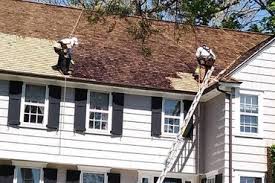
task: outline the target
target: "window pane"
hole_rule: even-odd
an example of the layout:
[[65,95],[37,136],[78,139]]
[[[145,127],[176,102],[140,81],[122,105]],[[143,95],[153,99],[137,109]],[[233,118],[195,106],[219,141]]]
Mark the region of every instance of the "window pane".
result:
[[30,122],[32,123],[36,123],[36,115],[31,115]]
[[254,114],[258,113],[258,96],[248,95],[241,95],[240,98],[240,110],[241,112],[252,113],[256,113]]
[[180,119],[172,118],[172,117],[170,118],[165,118],[164,131],[165,132],[171,133],[175,133],[175,134],[179,132],[180,124]]
[[24,116],[24,122],[29,122],[29,116],[30,115],[26,114]]
[[26,104],[24,112],[27,113],[31,112],[30,111],[30,107],[31,106],[27,105]]
[[99,174],[87,173],[83,173],[83,183],[104,183],[104,174]]
[[89,121],[89,128],[92,128],[93,130],[94,126],[94,121]]
[[37,123],[42,124],[43,122],[43,116],[38,116],[38,120]]
[[257,116],[241,115],[240,127],[240,131],[243,132],[254,133],[258,133],[258,118]]
[[174,129],[174,133],[178,133],[179,131],[179,127],[175,127]]
[[240,183],[255,183],[256,177],[245,177],[241,176],[240,179]]
[[90,97],[90,109],[107,110],[108,110],[109,102],[109,94],[103,93],[102,93],[91,92]]
[[44,114],[44,107],[38,107],[38,114]]
[[31,113],[35,114],[36,112],[37,114],[37,106],[31,106]]
[[89,128],[94,129],[107,130],[108,126],[108,113],[92,112],[90,112]]
[[40,170],[38,169],[21,168],[18,168],[17,179],[17,183],[39,183],[40,179]]
[[95,121],[95,129],[100,129],[100,121]]
[[26,102],[30,102],[28,101],[34,102],[43,103],[45,102],[45,98],[46,88],[45,86],[26,85],[25,96]]
[[181,102],[177,100],[165,100],[164,108],[165,114],[165,115],[176,116],[180,116],[180,112],[181,106],[180,107]]
[[142,183],[149,183],[149,182],[148,178],[142,178]]
[[107,122],[102,122],[102,126],[101,129],[106,130],[107,130]]

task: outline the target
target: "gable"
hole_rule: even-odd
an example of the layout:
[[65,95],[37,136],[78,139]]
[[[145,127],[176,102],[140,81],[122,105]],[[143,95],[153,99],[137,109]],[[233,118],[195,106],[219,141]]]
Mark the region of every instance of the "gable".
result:
[[[264,86],[264,88],[262,88],[263,84],[267,85],[271,84],[275,84],[274,80],[275,76],[275,58],[274,60],[275,52],[275,40],[273,39],[264,47],[256,53],[255,54],[254,56],[249,59],[234,72],[232,73],[232,77],[240,81],[246,82],[242,85],[251,85],[247,88],[252,88],[256,89],[258,86],[258,89],[267,89],[267,86]],[[254,82],[254,85],[259,85],[256,87],[252,87]]]

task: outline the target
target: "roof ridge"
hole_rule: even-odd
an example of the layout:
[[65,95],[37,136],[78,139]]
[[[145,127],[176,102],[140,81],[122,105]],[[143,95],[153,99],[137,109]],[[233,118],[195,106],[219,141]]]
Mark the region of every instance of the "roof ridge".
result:
[[41,2],[39,2],[28,0],[13,0],[16,1],[23,3],[27,3],[41,5],[49,6],[54,7],[61,8],[70,9],[77,10],[81,11],[81,8],[69,6],[53,4]]
[[[194,26],[197,30],[197,28],[202,28],[215,30],[228,31],[237,32],[247,34],[253,34],[267,36],[272,36],[272,34],[270,33],[263,33],[259,32],[245,31],[234,29],[225,28],[219,27],[212,27],[205,25],[196,25]],[[30,3],[40,5],[50,6],[53,7],[64,8],[76,10],[80,11],[82,10],[81,8],[65,6],[52,4],[46,3],[42,3],[29,0],[14,0],[17,1],[25,3]],[[170,24],[174,24],[176,22],[167,20],[161,20],[150,18],[149,19],[155,22],[158,22]],[[134,18],[140,18],[140,16],[129,16],[127,17]],[[182,25],[187,25],[189,24],[179,23]]]

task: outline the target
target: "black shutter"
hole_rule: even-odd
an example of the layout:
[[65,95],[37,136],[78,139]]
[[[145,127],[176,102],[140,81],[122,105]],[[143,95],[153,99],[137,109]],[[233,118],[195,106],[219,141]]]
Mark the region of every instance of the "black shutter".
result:
[[58,129],[59,125],[60,114],[60,110],[61,92],[61,87],[57,86],[49,86],[49,111],[48,122],[47,127],[51,129]]
[[262,183],[262,178],[257,178],[259,177],[255,178],[255,183]]
[[120,183],[120,174],[114,173],[110,173],[106,174],[108,175],[108,183]]
[[82,132],[86,130],[85,126],[86,118],[86,113],[87,95],[87,90],[85,89],[75,89],[75,108],[74,125],[74,130],[80,132]]
[[[183,138],[184,137],[188,139],[192,139],[193,135],[193,123],[189,122],[188,123],[188,124],[186,128],[186,133],[183,134]],[[192,102],[193,101],[187,100],[183,100],[184,106],[184,117],[186,116],[191,106]]]
[[122,135],[123,123],[123,116],[124,98],[124,94],[122,93],[112,93],[113,100],[112,107],[113,108],[112,113],[112,128],[111,133],[114,135]]
[[215,183],[223,183],[223,175],[221,174],[219,174],[215,176]]
[[80,179],[80,173],[82,172],[75,170],[67,170],[66,179],[66,183],[79,183]]
[[57,181],[57,169],[53,169],[45,168],[43,169],[44,177],[44,183],[56,183]]
[[[165,178],[164,181],[164,183],[167,181],[167,182],[172,183],[182,183],[182,180],[177,178]],[[154,177],[154,183],[156,183],[158,179],[158,177]]]
[[159,137],[161,134],[161,121],[162,105],[162,98],[160,97],[152,97],[151,106],[152,115],[151,118],[151,135],[157,137]]
[[14,168],[15,168],[14,166],[4,165],[0,165],[0,183],[13,183],[14,175]]
[[21,105],[22,88],[23,82],[15,81],[10,81],[9,84],[9,101],[8,118],[8,125],[19,125],[20,123],[20,111]]

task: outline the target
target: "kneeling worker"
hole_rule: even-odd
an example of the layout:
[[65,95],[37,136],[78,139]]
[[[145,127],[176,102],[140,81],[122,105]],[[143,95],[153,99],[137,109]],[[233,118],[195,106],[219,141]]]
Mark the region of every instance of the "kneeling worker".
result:
[[73,37],[74,38],[69,38],[63,39],[57,42],[58,44],[55,45],[54,48],[55,51],[59,56],[57,65],[53,66],[54,69],[60,69],[63,73],[64,75],[68,75],[68,73],[71,62],[72,57],[71,56],[72,49],[76,44],[77,46],[78,42],[77,38]]

